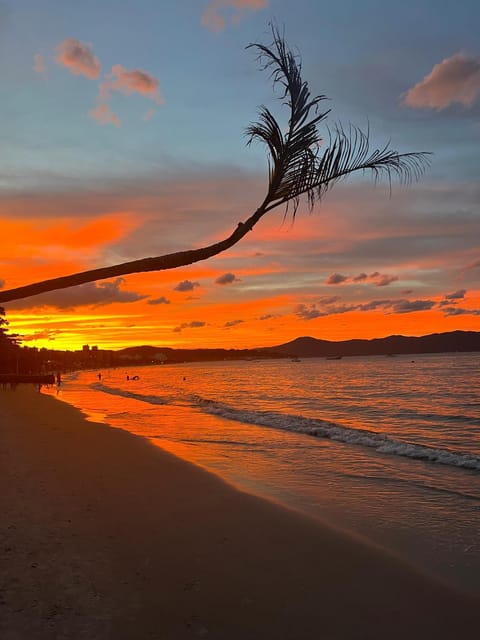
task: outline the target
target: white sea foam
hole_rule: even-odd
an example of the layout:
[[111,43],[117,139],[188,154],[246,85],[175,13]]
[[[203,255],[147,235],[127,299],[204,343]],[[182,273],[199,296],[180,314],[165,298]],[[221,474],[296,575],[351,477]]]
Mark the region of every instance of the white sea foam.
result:
[[[473,470],[480,470],[480,458],[475,455],[449,449],[430,447],[416,443],[404,441],[375,431],[349,427],[333,422],[296,415],[267,411],[239,409],[227,404],[207,399],[197,395],[189,395],[188,399],[191,406],[204,412],[230,420],[303,434],[347,444],[375,449],[379,453],[416,459],[449,466]],[[185,404],[186,396],[175,398],[150,394],[146,395],[118,388],[110,387],[95,382],[92,387],[107,393],[134,399],[156,405],[160,405],[180,403]]]

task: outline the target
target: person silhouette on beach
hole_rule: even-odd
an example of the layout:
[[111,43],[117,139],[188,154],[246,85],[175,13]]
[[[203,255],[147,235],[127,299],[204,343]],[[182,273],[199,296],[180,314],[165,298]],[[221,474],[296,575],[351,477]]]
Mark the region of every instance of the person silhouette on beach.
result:
[[98,374],[98,380],[101,381],[102,377],[102,375],[100,371]]

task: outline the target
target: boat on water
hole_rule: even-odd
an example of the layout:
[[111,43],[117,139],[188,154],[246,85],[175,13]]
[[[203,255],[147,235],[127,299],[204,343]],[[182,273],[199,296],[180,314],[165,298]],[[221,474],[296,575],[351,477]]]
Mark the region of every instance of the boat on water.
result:
[[326,356],[326,360],[338,360],[342,359],[342,356],[340,355],[333,355],[331,356]]
[[295,358],[291,358],[290,361],[293,362],[301,362],[301,359],[297,357],[293,357]]

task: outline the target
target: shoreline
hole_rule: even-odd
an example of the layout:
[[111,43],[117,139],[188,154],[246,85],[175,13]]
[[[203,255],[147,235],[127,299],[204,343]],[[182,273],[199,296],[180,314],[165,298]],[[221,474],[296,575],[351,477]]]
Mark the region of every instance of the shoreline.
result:
[[0,393],[0,469],[3,491],[0,499],[1,565],[7,570],[0,586],[0,637],[4,640],[62,638],[135,639],[160,638],[173,640],[200,637],[228,639],[256,637],[299,640],[318,636],[328,638],[452,638],[469,632],[480,622],[479,599],[447,588],[383,552],[305,516],[240,491],[207,472],[130,433],[86,420],[79,410],[57,399],[24,387]]

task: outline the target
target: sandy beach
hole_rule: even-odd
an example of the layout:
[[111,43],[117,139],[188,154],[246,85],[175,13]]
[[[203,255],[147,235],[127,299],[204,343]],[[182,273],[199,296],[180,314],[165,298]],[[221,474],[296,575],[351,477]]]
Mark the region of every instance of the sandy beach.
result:
[[190,638],[233,639],[312,639],[458,638],[472,634],[480,623],[480,601],[445,587],[381,550],[300,515],[236,490],[212,475],[124,431],[86,421],[79,410],[22,385],[15,391],[0,391],[0,639],[5,640],[87,639],[92,640],[178,640]]

